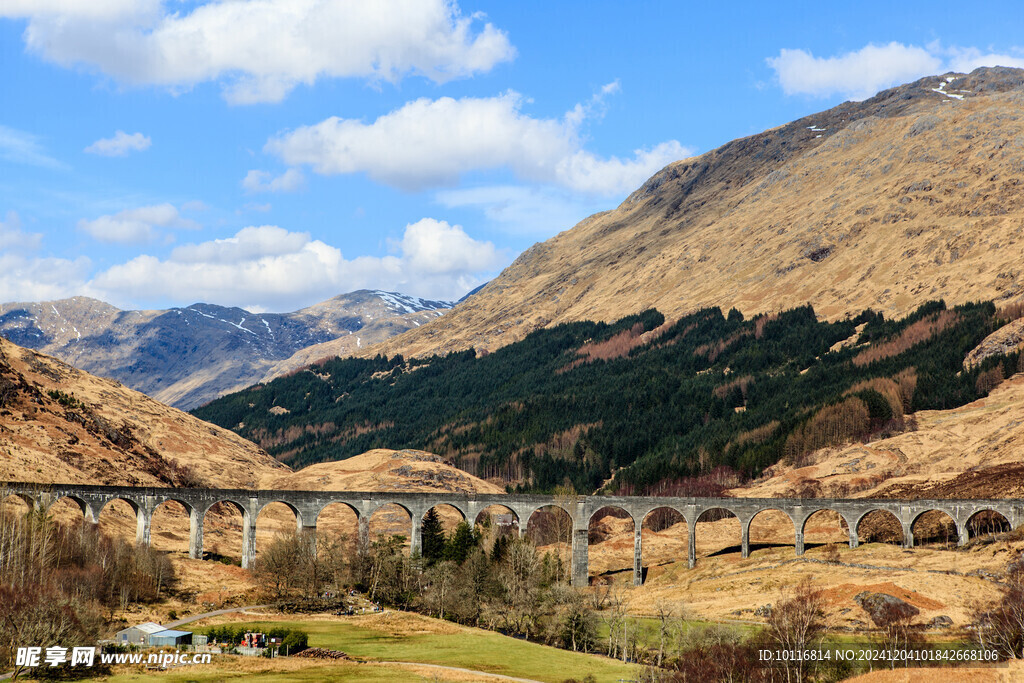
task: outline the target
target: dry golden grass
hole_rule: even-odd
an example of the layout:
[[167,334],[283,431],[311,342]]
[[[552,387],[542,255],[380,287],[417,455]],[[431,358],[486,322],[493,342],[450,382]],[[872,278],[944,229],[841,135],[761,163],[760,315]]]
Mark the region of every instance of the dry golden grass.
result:
[[[729,492],[737,497],[770,497],[787,496],[811,483],[821,496],[878,497],[904,496],[965,497],[1016,497],[1024,493],[1024,477],[1020,471],[1020,454],[1024,449],[1024,374],[1018,374],[1005,381],[987,397],[958,408],[942,411],[920,411],[915,414],[919,429],[887,439],[820,451],[810,457],[811,465],[797,468],[781,465],[769,468],[761,481]],[[990,470],[999,475],[990,477],[982,476]]]
[[[604,541],[589,545],[590,570],[595,583],[611,583],[622,590],[631,613],[653,615],[662,603],[704,619],[759,621],[753,610],[778,600],[784,589],[808,575],[826,594],[829,619],[834,627],[859,629],[870,625],[870,618],[852,599],[862,591],[883,592],[900,598],[922,610],[918,620],[925,622],[939,615],[950,616],[956,626],[965,626],[976,603],[998,598],[998,585],[987,577],[1000,575],[1012,558],[1024,548],[1024,543],[1003,541],[972,545],[960,551],[937,544],[905,550],[898,546],[874,543],[851,549],[847,546],[848,534],[836,513],[822,512],[812,516],[805,531],[806,552],[802,559],[795,556],[793,525],[780,511],[763,512],[751,522],[751,557],[741,558],[739,525],[735,518],[697,524],[697,567],[688,570],[686,524],[678,524],[658,533],[643,529],[643,554],[647,582],[641,587],[632,587],[633,533],[631,521],[609,517],[598,522],[609,534]],[[830,547],[837,551],[840,564],[828,564]]]
[[[161,486],[165,484],[146,470],[152,458],[146,451],[147,447],[178,466],[191,468],[197,477],[208,485],[227,488],[256,487],[263,476],[275,476],[288,470],[259,448],[230,431],[209,424],[114,382],[85,373],[57,360],[17,346],[0,337],[0,360],[5,360],[27,383],[37,386],[44,396],[40,404],[23,397],[7,408],[8,413],[0,417],[0,481],[18,481]],[[129,447],[118,447],[67,415],[70,411],[46,394],[53,389],[71,395],[115,429],[127,428],[136,442]]]
[[890,670],[879,670],[848,679],[850,683],[1012,683],[1024,679],[1024,662],[1011,662],[990,668],[917,668]]
[[[926,300],[943,298],[948,304],[1011,297],[1021,284],[1019,264],[1024,257],[1020,226],[1024,213],[1017,170],[1024,159],[1024,149],[1012,142],[1024,134],[1020,91],[983,93],[956,103],[925,88],[900,116],[871,116],[852,122],[848,111],[827,112],[774,129],[732,146],[669,165],[618,207],[593,216],[525,252],[485,288],[437,320],[361,352],[420,356],[471,347],[492,351],[541,327],[577,320],[613,320],[654,306],[671,319],[705,306],[736,307],[745,314],[774,311],[810,303],[818,313],[832,319],[870,307],[889,316],[905,314]],[[782,139],[793,153],[784,162],[763,161]],[[829,130],[821,134],[807,130],[809,122]]]

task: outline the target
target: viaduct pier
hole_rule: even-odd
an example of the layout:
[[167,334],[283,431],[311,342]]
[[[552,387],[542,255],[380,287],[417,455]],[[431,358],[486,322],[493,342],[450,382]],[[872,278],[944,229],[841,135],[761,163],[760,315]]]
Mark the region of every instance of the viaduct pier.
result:
[[248,568],[255,555],[256,520],[261,510],[271,503],[284,503],[295,515],[297,530],[315,534],[318,519],[325,506],[340,503],[355,512],[361,542],[368,539],[370,517],[384,505],[394,504],[409,512],[411,552],[416,553],[421,549],[421,525],[424,515],[435,506],[446,505],[458,511],[471,525],[485,509],[495,505],[505,507],[515,518],[521,535],[533,514],[544,508],[559,508],[571,518],[572,579],[575,586],[588,584],[588,536],[591,519],[604,508],[616,508],[632,518],[634,531],[634,584],[642,581],[642,525],[646,517],[658,509],[672,509],[684,518],[688,529],[688,559],[691,569],[696,563],[696,524],[711,510],[726,510],[739,520],[741,531],[740,546],[743,557],[750,555],[750,523],[758,514],[772,509],[786,514],[793,524],[796,556],[804,553],[804,529],[810,515],[827,509],[836,513],[847,523],[850,548],[858,546],[858,527],[863,517],[876,510],[892,514],[902,528],[903,546],[910,549],[914,544],[913,524],[929,510],[944,513],[955,523],[959,546],[968,542],[970,521],[983,511],[1001,516],[1011,529],[1024,522],[1024,499],[939,499],[729,498],[612,496],[569,496],[491,494],[165,488],[0,482],[0,497],[16,495],[34,509],[46,511],[61,498],[71,499],[80,507],[86,521],[96,523],[103,508],[114,500],[124,500],[134,509],[137,521],[136,541],[148,545],[153,514],[164,503],[174,501],[184,506],[190,517],[190,557],[203,558],[203,525],[206,512],[217,503],[229,505],[241,513],[243,529],[241,565]]

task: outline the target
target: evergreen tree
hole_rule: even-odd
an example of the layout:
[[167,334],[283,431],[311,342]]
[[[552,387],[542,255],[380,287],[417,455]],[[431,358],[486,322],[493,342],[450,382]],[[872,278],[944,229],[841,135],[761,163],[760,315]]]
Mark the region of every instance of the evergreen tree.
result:
[[509,542],[509,536],[503,534],[496,539],[492,547],[490,558],[490,562],[495,565],[500,564],[504,558]]
[[475,545],[477,540],[473,532],[464,520],[456,528],[446,543],[444,555],[446,560],[450,560],[460,565],[464,562]]
[[445,553],[446,540],[441,521],[435,508],[431,508],[423,518],[421,528],[422,549],[421,551],[423,559],[428,566],[441,559]]

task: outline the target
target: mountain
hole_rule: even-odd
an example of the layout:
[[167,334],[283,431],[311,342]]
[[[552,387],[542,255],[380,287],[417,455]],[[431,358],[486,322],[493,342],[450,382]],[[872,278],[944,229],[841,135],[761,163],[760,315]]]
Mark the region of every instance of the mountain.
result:
[[864,444],[856,444],[821,451],[800,467],[781,465],[767,469],[763,479],[748,487],[733,490],[732,494],[747,497],[805,496],[809,497],[940,498],[1020,498],[1024,492],[1024,464],[1019,457],[1024,444],[1024,374],[1017,374],[1002,383],[986,397],[950,410],[922,410],[915,414],[916,430]]
[[662,169],[613,210],[593,215],[572,228],[525,251],[495,279],[442,318],[363,352],[422,356],[473,347],[492,351],[540,328],[577,320],[612,320],[653,307],[674,319],[703,307],[737,308],[747,315],[812,304],[817,312],[832,320],[870,308],[898,318],[930,299],[944,299],[949,305],[982,299],[1001,303],[1024,294],[1024,192],[1020,182],[1024,164],[1024,70],[985,67],[970,73],[929,77],[744,138]]
[[358,290],[291,313],[253,313],[240,308],[228,308],[202,303],[183,308],[148,311],[123,311],[105,303],[84,297],[37,303],[12,303],[0,305],[0,333],[12,342],[53,355],[84,370],[118,380],[128,386],[181,409],[191,408],[262,379],[266,375],[275,376],[322,356],[317,351],[307,360],[305,349],[325,344],[323,355],[352,352],[435,319],[452,304],[381,291]]
[[0,338],[0,481],[15,481],[164,486],[212,486],[250,489],[291,471],[256,446],[231,432],[202,421],[113,381],[91,375],[67,364]]
[[58,482],[92,484],[155,486],[204,486],[228,488],[296,488],[310,490],[430,490],[499,493],[502,489],[456,469],[436,455],[415,450],[373,450],[341,463],[327,463],[296,471],[270,457],[265,451],[234,433],[198,419],[111,380],[95,376],[55,359],[0,338],[0,481]]
[[[543,492],[570,482],[579,491],[653,492],[718,471],[750,479],[782,460],[799,465],[821,448],[913,430],[913,412],[960,406],[985,396],[1005,378],[1024,370],[1024,353],[994,333],[1016,325],[990,302],[965,304],[952,308],[933,301],[898,320],[868,310],[851,319],[822,321],[809,306],[747,319],[736,310],[705,309],[671,322],[654,310],[610,324],[587,322],[561,323],[484,355],[468,351],[423,359],[391,357],[329,359],[303,371],[220,398],[193,411],[196,416],[237,432],[293,468],[346,459],[375,448],[428,450],[472,474]],[[986,358],[964,365],[980,346],[988,349]]]

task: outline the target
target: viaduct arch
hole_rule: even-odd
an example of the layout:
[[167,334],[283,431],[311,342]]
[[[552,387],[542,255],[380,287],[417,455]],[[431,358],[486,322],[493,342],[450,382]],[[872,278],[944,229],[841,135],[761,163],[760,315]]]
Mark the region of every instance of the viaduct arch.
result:
[[696,563],[696,524],[702,513],[716,508],[728,510],[738,518],[741,526],[741,553],[745,557],[749,555],[749,525],[754,516],[766,510],[777,510],[787,515],[794,525],[796,555],[804,553],[804,527],[811,514],[827,509],[838,513],[848,525],[850,548],[858,547],[858,524],[867,513],[877,510],[892,512],[902,527],[904,548],[914,547],[913,522],[923,513],[934,510],[947,514],[956,523],[959,546],[968,543],[968,523],[978,512],[991,511],[1002,515],[1013,529],[1024,522],[1024,500],[1014,499],[826,499],[654,497],[618,496],[571,496],[491,494],[211,489],[44,484],[13,482],[0,484],[0,496],[17,495],[36,509],[47,511],[60,498],[69,498],[79,505],[86,521],[96,523],[103,506],[116,499],[126,500],[137,514],[136,541],[148,545],[153,512],[162,502],[177,501],[190,513],[190,558],[203,557],[203,523],[206,512],[217,502],[227,503],[241,511],[243,519],[242,567],[248,567],[255,556],[255,527],[258,514],[267,504],[278,502],[286,504],[295,514],[298,531],[315,534],[319,513],[330,504],[343,503],[357,514],[360,541],[368,541],[369,517],[379,508],[393,503],[407,510],[412,518],[410,533],[412,553],[421,549],[421,522],[428,509],[444,503],[458,510],[466,520],[475,520],[484,509],[495,504],[510,509],[518,520],[521,534],[525,523],[536,510],[550,505],[566,510],[572,521],[572,581],[575,586],[588,584],[588,533],[590,517],[603,507],[617,507],[631,515],[634,531],[634,583],[640,585],[642,573],[642,522],[648,514],[659,508],[671,508],[680,514],[688,525],[688,559],[691,569]]

